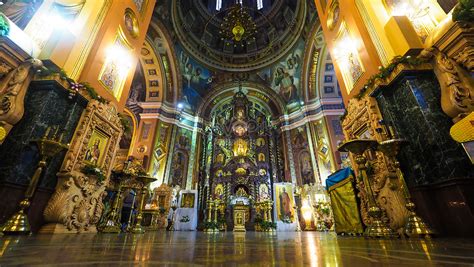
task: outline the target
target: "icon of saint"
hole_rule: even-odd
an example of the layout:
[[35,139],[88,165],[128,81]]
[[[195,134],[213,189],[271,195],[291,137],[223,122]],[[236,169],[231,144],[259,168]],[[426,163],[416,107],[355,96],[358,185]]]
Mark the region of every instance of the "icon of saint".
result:
[[85,160],[90,162],[95,165],[97,165],[100,157],[101,152],[100,151],[100,141],[101,140],[97,139],[94,141],[94,145],[91,147],[86,151]]
[[281,191],[279,196],[280,204],[280,219],[287,219],[291,220],[291,205],[290,198],[284,187],[283,187],[282,191]]

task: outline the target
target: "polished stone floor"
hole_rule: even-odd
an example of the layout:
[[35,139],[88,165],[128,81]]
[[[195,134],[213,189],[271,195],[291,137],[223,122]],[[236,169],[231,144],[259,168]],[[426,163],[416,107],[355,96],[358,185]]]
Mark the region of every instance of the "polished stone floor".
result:
[[119,234],[41,235],[17,237],[0,237],[0,266],[32,266],[36,265],[69,266],[88,265],[115,266],[176,265],[185,266],[192,265],[242,266],[369,266],[474,266],[474,240],[449,239],[415,240],[369,240],[353,237],[339,237],[331,233],[303,232],[283,232],[271,234],[251,232],[236,234],[230,233],[209,234],[198,232],[150,232],[143,235]]

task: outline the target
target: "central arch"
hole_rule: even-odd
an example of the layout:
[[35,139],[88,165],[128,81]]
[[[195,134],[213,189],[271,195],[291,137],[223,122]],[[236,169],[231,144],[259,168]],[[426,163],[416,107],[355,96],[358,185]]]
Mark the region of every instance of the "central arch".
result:
[[[260,104],[268,108],[273,119],[277,118],[287,112],[286,105],[280,95],[276,94],[274,90],[269,87],[259,83],[245,81],[241,83],[241,88],[247,92],[247,97]],[[227,99],[232,98],[239,86],[239,82],[228,82],[215,85],[209,93],[208,93],[199,106],[196,112],[197,115],[205,120],[210,119],[211,112],[218,103]]]

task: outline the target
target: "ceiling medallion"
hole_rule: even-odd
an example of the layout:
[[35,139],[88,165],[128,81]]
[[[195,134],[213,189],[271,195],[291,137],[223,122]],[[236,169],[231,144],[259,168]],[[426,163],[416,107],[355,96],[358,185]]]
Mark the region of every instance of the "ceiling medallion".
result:
[[257,28],[256,24],[253,19],[250,15],[247,8],[239,4],[237,4],[226,10],[227,14],[226,14],[220,27],[221,40],[232,40],[235,46],[239,45],[244,46],[243,42],[251,39],[255,40],[254,36],[257,32]]

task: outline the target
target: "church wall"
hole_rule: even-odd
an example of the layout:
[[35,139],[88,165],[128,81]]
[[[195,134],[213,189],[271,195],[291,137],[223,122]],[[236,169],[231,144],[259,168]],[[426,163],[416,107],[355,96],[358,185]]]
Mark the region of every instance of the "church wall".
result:
[[[323,29],[347,110],[342,119],[346,140],[358,138],[370,138],[382,141],[398,137],[407,139],[410,143],[403,148],[399,157],[401,167],[422,217],[426,219],[440,234],[457,235],[472,235],[472,231],[464,226],[474,218],[468,208],[474,205],[467,195],[472,191],[472,166],[460,144],[453,141],[449,134],[450,129],[460,118],[473,110],[469,107],[453,108],[461,102],[472,103],[472,80],[466,78],[472,70],[468,56],[471,50],[470,37],[462,28],[470,26],[455,22],[446,14],[449,10],[445,1],[407,1],[359,0],[353,1],[333,0],[329,1],[315,1]],[[386,210],[390,225],[394,229],[402,228],[407,212],[400,205],[402,199],[398,194],[394,183],[385,178],[394,171],[393,162],[377,152],[367,157],[372,167],[369,177],[379,205]],[[455,86],[468,94],[455,101],[451,89]],[[390,64],[395,56],[409,60],[415,58],[421,62]],[[367,217],[362,193],[362,215],[366,223]],[[346,52],[343,44],[357,48]],[[377,79],[368,79],[377,74]],[[329,126],[329,131],[337,129]],[[438,3],[443,5],[444,11]],[[447,79],[446,72],[450,73]]]
[[377,92],[375,96],[382,114],[387,124],[393,126],[397,136],[410,140],[410,145],[403,149],[400,155],[400,159],[407,183],[412,186],[416,186],[436,183],[457,177],[467,177],[474,178],[474,169],[461,145],[453,140],[448,134],[452,124],[449,117],[441,111],[441,92],[438,82],[432,73],[423,74],[419,73],[415,76],[407,75],[383,91]]
[[[366,80],[372,75],[377,72],[378,68],[381,64],[375,48],[371,41],[367,30],[364,25],[363,21],[358,12],[354,0],[350,1],[345,1],[331,0],[327,4],[324,8],[319,1],[316,1],[316,7],[321,22],[333,21],[329,19],[333,16],[335,21],[333,24],[321,23],[328,49],[335,64],[335,70],[341,89],[342,95],[346,104],[349,98],[357,93],[363,86]],[[355,58],[360,60],[363,70],[359,77],[356,76],[353,85],[347,86],[344,82],[344,75],[338,65],[337,61],[340,57],[334,52],[338,44],[335,40],[341,40],[341,34],[345,31],[349,32],[344,38],[344,44],[339,44],[343,47],[348,49],[346,53],[352,53]]]
[[153,144],[155,139],[157,126],[159,122],[155,119],[143,118],[140,121],[137,131],[137,137],[134,146],[134,150],[130,152],[131,156],[141,161],[144,167],[147,171],[150,168],[151,164],[153,149]]
[[[419,73],[415,76],[406,75],[389,87],[375,95],[380,109],[387,124],[393,126],[396,134],[401,138],[410,140],[410,144],[402,149],[399,158],[404,175],[421,213],[428,221],[432,225],[442,234],[457,235],[472,234],[472,229],[466,226],[474,222],[474,216],[469,210],[474,204],[469,195],[474,191],[474,168],[460,143],[455,142],[448,134],[452,123],[449,117],[441,111],[441,90],[438,82],[433,73],[423,74]],[[464,203],[460,206],[453,203]]]
[[193,113],[201,103],[204,96],[208,93],[215,74],[210,70],[199,63],[191,56],[186,52],[185,52],[181,46],[177,45],[175,47],[176,51],[176,55],[179,61],[179,69],[181,73],[182,82],[181,101],[186,109]]
[[[80,80],[91,84],[97,91],[100,95],[111,101],[118,103],[119,110],[122,110],[125,105],[133,77],[134,71],[141,51],[137,47],[141,47],[144,41],[153,10],[144,6],[143,13],[139,12],[133,1],[113,1],[111,8],[115,12],[109,12],[105,18],[94,44],[90,52],[84,68],[80,76]],[[121,40],[119,46],[121,50],[127,51],[129,57],[128,62],[123,62],[119,64],[126,64],[125,70],[121,70],[121,74],[115,74],[118,70],[112,70],[113,66],[108,66],[114,56],[110,54],[112,44],[113,46],[117,39]],[[134,13],[138,20],[139,30],[135,37],[133,33],[129,32],[125,23],[124,17],[127,8],[131,9]],[[112,80],[120,84],[112,90],[104,84]],[[146,1],[146,5],[153,6],[155,1]],[[102,76],[107,73],[110,67],[110,76]],[[121,58],[127,57],[122,54]]]
[[[84,99],[80,97],[69,99],[69,93],[55,81],[38,81],[31,83],[25,97],[25,112],[22,119],[12,130],[0,148],[0,191],[5,193],[0,204],[0,224],[5,222],[17,209],[18,204],[36,169],[39,158],[39,153],[36,145],[30,141],[43,137],[48,127],[59,127],[58,134],[62,133],[65,144],[71,141],[80,117],[87,103]],[[32,229],[35,233],[43,223],[43,211],[57,183],[56,175],[63,161],[65,152],[61,152],[49,161],[38,185],[39,189],[33,200],[32,206],[29,210],[29,216]],[[57,130],[53,128],[53,132]]]
[[140,53],[140,64],[143,66],[144,72],[143,74],[146,82],[145,88],[146,87],[145,101],[158,102],[162,102],[164,97],[164,88],[166,88],[167,84],[165,84],[164,71],[163,63],[161,58],[157,57],[160,56],[155,54],[151,45],[148,40],[145,41]]
[[168,182],[169,185],[174,186],[178,185],[182,189],[187,188],[188,181],[190,174],[188,173],[190,166],[193,166],[195,157],[192,152],[196,153],[192,146],[195,146],[195,140],[193,140],[193,132],[189,130],[182,128],[177,128],[176,134],[175,141],[172,145],[172,156],[171,167]]
[[337,148],[341,142],[345,139],[341,123],[340,116],[334,115],[330,115],[325,117],[327,126],[328,136],[336,170],[340,168],[342,163],[347,157],[347,153],[339,152]]
[[[155,183],[159,185],[163,183],[166,183],[165,178],[165,172],[167,164],[168,156],[170,152],[171,147],[170,146],[171,135],[173,131],[172,130],[174,126],[168,123],[161,121],[157,123],[155,140],[150,152],[151,162],[149,166],[151,176],[158,179]],[[151,187],[155,187],[154,183]]]

